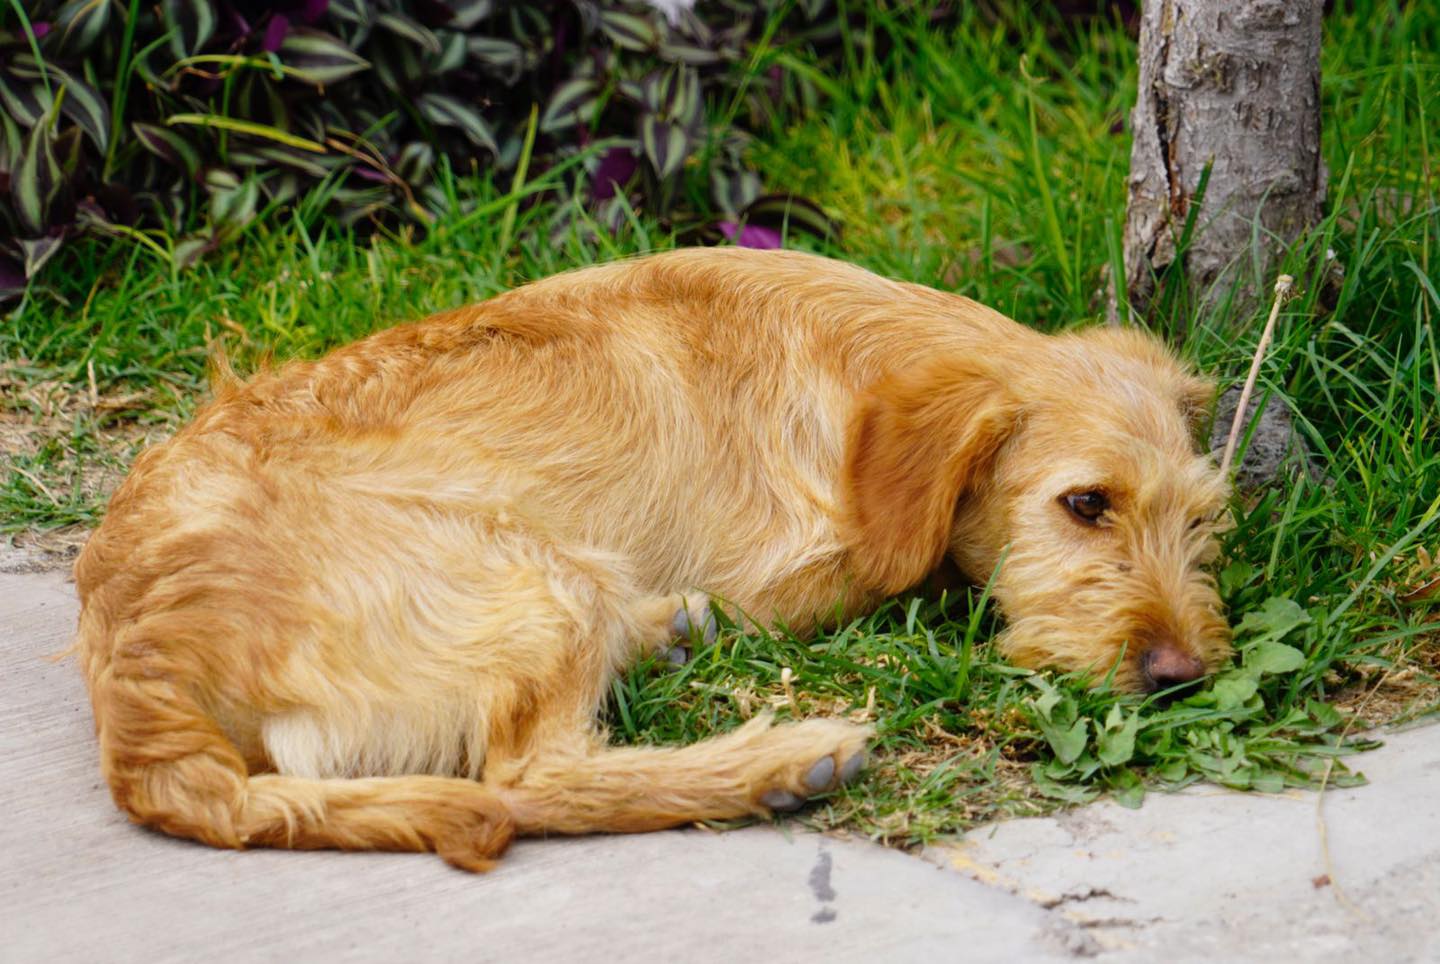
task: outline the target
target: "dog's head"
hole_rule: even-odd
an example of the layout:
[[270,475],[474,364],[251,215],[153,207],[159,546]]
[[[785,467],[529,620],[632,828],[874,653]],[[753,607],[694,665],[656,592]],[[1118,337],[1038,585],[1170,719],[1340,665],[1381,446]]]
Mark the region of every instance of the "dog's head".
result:
[[937,358],[879,382],[858,405],[849,434],[844,489],[855,561],[877,587],[892,593],[915,584],[948,553],[969,578],[983,583],[997,570],[993,591],[1009,624],[999,641],[1005,654],[1020,665],[1089,671],[1098,681],[1115,666],[1117,686],[1151,691],[1198,679],[1229,657],[1229,633],[1212,580],[1203,568],[1216,553],[1215,527],[1226,491],[1212,460],[1196,451],[1196,430],[1213,397],[1212,385],[1190,374],[1156,340],[1132,330],[1094,329],[1053,338],[1038,337],[994,355]]

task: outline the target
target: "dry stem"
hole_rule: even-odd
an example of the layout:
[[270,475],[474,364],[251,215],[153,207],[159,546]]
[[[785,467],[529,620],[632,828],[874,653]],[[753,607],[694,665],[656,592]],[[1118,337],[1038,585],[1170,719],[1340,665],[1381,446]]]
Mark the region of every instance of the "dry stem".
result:
[[1274,289],[1275,296],[1267,322],[1255,352],[1248,375],[1240,396],[1221,462],[1221,475],[1228,477],[1247,407],[1263,361],[1273,335],[1280,307],[1294,284],[1293,276],[1281,274],[1277,279]]

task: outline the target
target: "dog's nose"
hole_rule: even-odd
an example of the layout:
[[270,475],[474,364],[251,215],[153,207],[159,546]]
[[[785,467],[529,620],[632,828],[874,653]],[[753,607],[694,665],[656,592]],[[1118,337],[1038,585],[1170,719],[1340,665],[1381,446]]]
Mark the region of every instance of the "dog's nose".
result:
[[1142,669],[1150,692],[1196,681],[1205,675],[1205,667],[1202,661],[1181,648],[1178,644],[1170,641],[1161,641],[1151,646],[1142,656]]

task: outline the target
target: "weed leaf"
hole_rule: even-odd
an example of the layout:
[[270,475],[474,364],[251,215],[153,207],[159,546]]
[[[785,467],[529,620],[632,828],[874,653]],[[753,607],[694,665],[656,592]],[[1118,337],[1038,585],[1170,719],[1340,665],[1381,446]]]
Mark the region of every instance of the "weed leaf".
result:
[[1301,651],[1287,644],[1271,641],[1262,641],[1247,652],[1245,659],[1245,668],[1261,675],[1290,672],[1300,668],[1305,662],[1305,657]]
[[1139,712],[1134,712],[1126,716],[1118,703],[1111,707],[1104,726],[1097,735],[1098,756],[1100,763],[1106,766],[1117,766],[1128,762],[1134,757],[1136,737],[1140,721]]
[[1310,622],[1310,618],[1300,606],[1287,597],[1274,596],[1267,599],[1258,610],[1247,613],[1237,628],[1237,634],[1253,636],[1261,640],[1280,639],[1296,628]]

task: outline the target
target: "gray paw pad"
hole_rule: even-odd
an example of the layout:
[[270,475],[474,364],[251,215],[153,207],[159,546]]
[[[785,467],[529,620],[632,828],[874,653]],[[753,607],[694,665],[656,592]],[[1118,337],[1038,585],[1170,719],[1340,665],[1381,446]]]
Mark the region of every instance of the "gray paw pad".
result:
[[760,802],[765,806],[773,811],[788,812],[799,809],[804,803],[803,799],[788,791],[781,789],[772,789],[761,796]]
[[805,777],[804,782],[808,790],[812,793],[822,793],[830,787],[835,773],[835,765],[833,757],[827,756],[817,761],[811,768]]
[[684,645],[675,645],[666,650],[663,655],[664,660],[669,664],[673,666],[678,667],[685,665],[689,660],[691,655],[688,647]]
[[857,753],[843,763],[840,772],[840,782],[846,784],[852,782],[858,775],[865,765],[865,753]]
[[[682,638],[689,638],[695,630],[693,621],[690,613],[687,609],[683,608],[677,611],[672,620],[671,629],[674,636]],[[718,629],[714,614],[708,607],[702,613],[700,631],[705,644],[713,643],[716,638]]]

